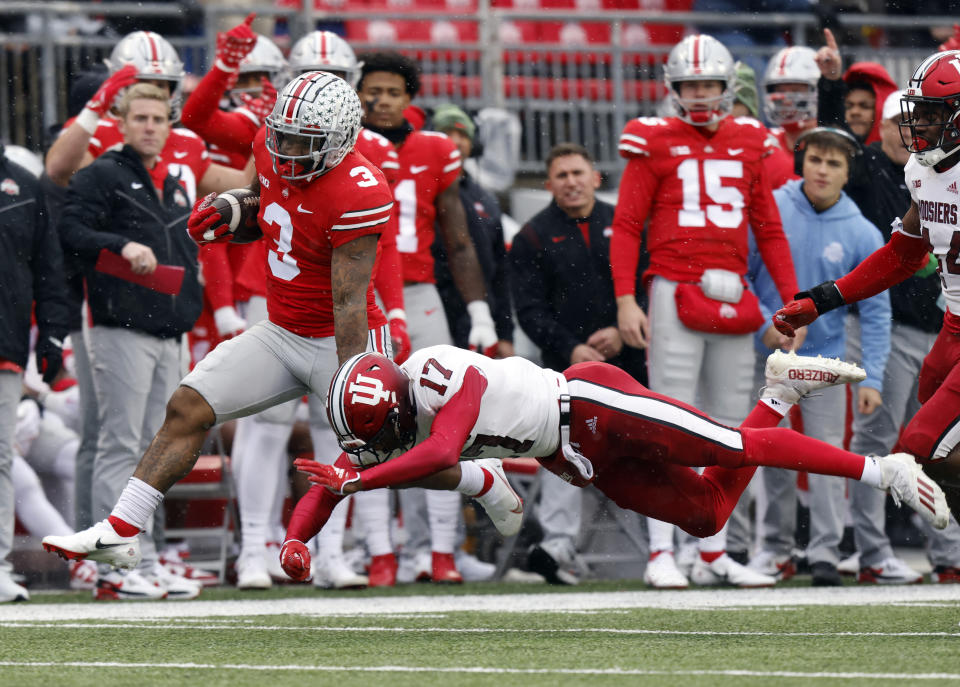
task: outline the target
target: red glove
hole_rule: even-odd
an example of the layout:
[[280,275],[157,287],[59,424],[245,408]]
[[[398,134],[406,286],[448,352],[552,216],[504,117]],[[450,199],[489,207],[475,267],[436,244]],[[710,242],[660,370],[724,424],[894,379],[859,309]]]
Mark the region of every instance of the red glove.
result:
[[218,65],[223,71],[234,72],[238,70],[240,62],[254,49],[257,41],[257,36],[250,27],[257,14],[251,12],[242,23],[234,27],[227,32],[218,34],[216,56],[218,61]]
[[342,468],[319,463],[313,460],[299,458],[294,461],[294,465],[297,469],[310,475],[308,479],[313,483],[324,486],[336,494],[344,494],[343,488],[349,484],[360,480],[359,472],[350,468]]
[[262,76],[262,88],[260,96],[256,97],[247,93],[241,93],[240,98],[245,108],[249,111],[262,123],[265,119],[272,111],[276,102],[278,94],[275,88],[268,78]]
[[781,333],[794,338],[796,329],[808,325],[818,318],[818,313],[813,300],[809,298],[803,298],[799,300],[792,300],[776,312],[772,319],[774,327]]
[[113,74],[104,81],[94,95],[86,104],[86,108],[94,112],[101,117],[106,114],[119,92],[123,89],[136,83],[138,71],[136,65],[128,64]]
[[281,565],[285,573],[292,579],[296,581],[305,581],[310,576],[311,564],[311,558],[309,550],[304,543],[298,540],[292,539],[284,542],[281,549],[280,556]]
[[232,240],[233,235],[221,214],[212,204],[213,200],[217,197],[217,193],[211,193],[195,203],[188,221],[188,232],[190,236],[198,245],[202,246],[208,243],[225,242]]
[[944,52],[954,50],[960,50],[960,24],[953,24],[954,34],[939,46],[939,51]]
[[394,362],[399,365],[408,359],[411,353],[412,349],[411,341],[408,333],[405,320],[400,318],[389,319],[390,334],[393,346],[394,354]]

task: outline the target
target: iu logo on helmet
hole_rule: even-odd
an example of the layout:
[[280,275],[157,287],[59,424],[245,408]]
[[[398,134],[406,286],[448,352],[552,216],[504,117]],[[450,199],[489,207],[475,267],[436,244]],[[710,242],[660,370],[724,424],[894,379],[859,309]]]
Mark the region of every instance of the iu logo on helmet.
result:
[[389,391],[384,389],[383,381],[374,377],[368,377],[361,374],[357,374],[356,381],[351,382],[347,391],[352,394],[351,403],[359,403],[374,406],[378,405],[381,401],[396,402],[396,392],[392,390]]

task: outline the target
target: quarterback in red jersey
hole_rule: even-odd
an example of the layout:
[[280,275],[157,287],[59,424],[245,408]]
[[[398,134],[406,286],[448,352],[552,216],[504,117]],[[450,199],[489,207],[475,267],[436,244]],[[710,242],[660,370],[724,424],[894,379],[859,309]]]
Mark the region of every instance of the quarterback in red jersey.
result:
[[[377,236],[388,222],[393,201],[383,174],[353,150],[360,127],[360,101],[347,83],[329,74],[317,72],[299,76],[285,87],[253,148],[259,175],[250,188],[260,191],[259,225],[270,247],[268,258],[268,318],[219,346],[188,375],[168,402],[167,417],[119,499],[110,519],[72,536],[47,542],[48,549],[76,558],[100,551],[112,539],[129,537],[144,526],[168,488],[192,468],[209,426],[234,418],[245,416],[327,386],[340,361],[367,349],[390,354],[385,320],[374,302],[370,280],[376,258]],[[196,206],[189,222],[190,233],[197,241],[230,240],[229,226],[208,197]],[[107,561],[127,565],[140,557],[136,545],[114,548],[122,557]]]
[[[734,98],[735,70],[730,52],[712,36],[690,35],[673,48],[663,71],[674,116],[667,118],[641,118],[628,122],[620,139],[619,152],[628,160],[621,182],[614,220],[610,254],[621,335],[628,345],[647,348],[650,389],[690,404],[698,401],[706,412],[725,425],[736,426],[748,413],[755,361],[751,335],[763,322],[755,297],[745,287],[749,224],[765,262],[785,302],[793,295],[796,283],[791,256],[763,164],[766,131],[754,118],[729,118]],[[725,531],[715,537],[700,543],[701,555],[694,567],[694,579],[702,584],[730,583],[751,586],[773,583],[754,578],[724,554]],[[665,586],[686,586],[686,580],[672,564],[672,543],[672,529],[650,522],[652,563],[670,567]],[[635,284],[641,237],[646,225],[650,264],[642,285]],[[650,320],[637,303],[636,295],[643,286],[648,290]]]

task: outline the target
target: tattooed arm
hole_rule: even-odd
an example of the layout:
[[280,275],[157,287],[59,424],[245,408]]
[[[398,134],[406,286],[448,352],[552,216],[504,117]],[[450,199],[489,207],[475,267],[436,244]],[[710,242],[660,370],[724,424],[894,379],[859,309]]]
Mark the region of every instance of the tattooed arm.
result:
[[332,253],[331,266],[331,281],[336,343],[339,363],[341,364],[352,356],[366,350],[368,326],[367,315],[367,295],[376,254],[378,235],[370,234],[356,239],[334,249]]

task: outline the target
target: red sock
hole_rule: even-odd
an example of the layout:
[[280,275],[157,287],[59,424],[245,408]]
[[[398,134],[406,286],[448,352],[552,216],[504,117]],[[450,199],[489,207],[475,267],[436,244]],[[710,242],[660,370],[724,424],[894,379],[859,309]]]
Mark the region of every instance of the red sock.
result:
[[772,409],[765,403],[758,402],[747,417],[741,424],[740,427],[755,428],[775,428],[782,420],[784,417]]
[[765,429],[751,428],[744,428],[740,431],[744,439],[745,459],[744,464],[748,465],[769,466],[849,478],[859,480],[863,473],[864,461],[863,456],[849,452],[826,443],[784,428]]
[[722,556],[726,552],[722,551],[709,552],[700,551],[700,557],[703,561],[707,563],[711,563]]
[[130,537],[138,535],[140,533],[140,529],[116,516],[110,515],[108,521],[118,535],[125,537]]

